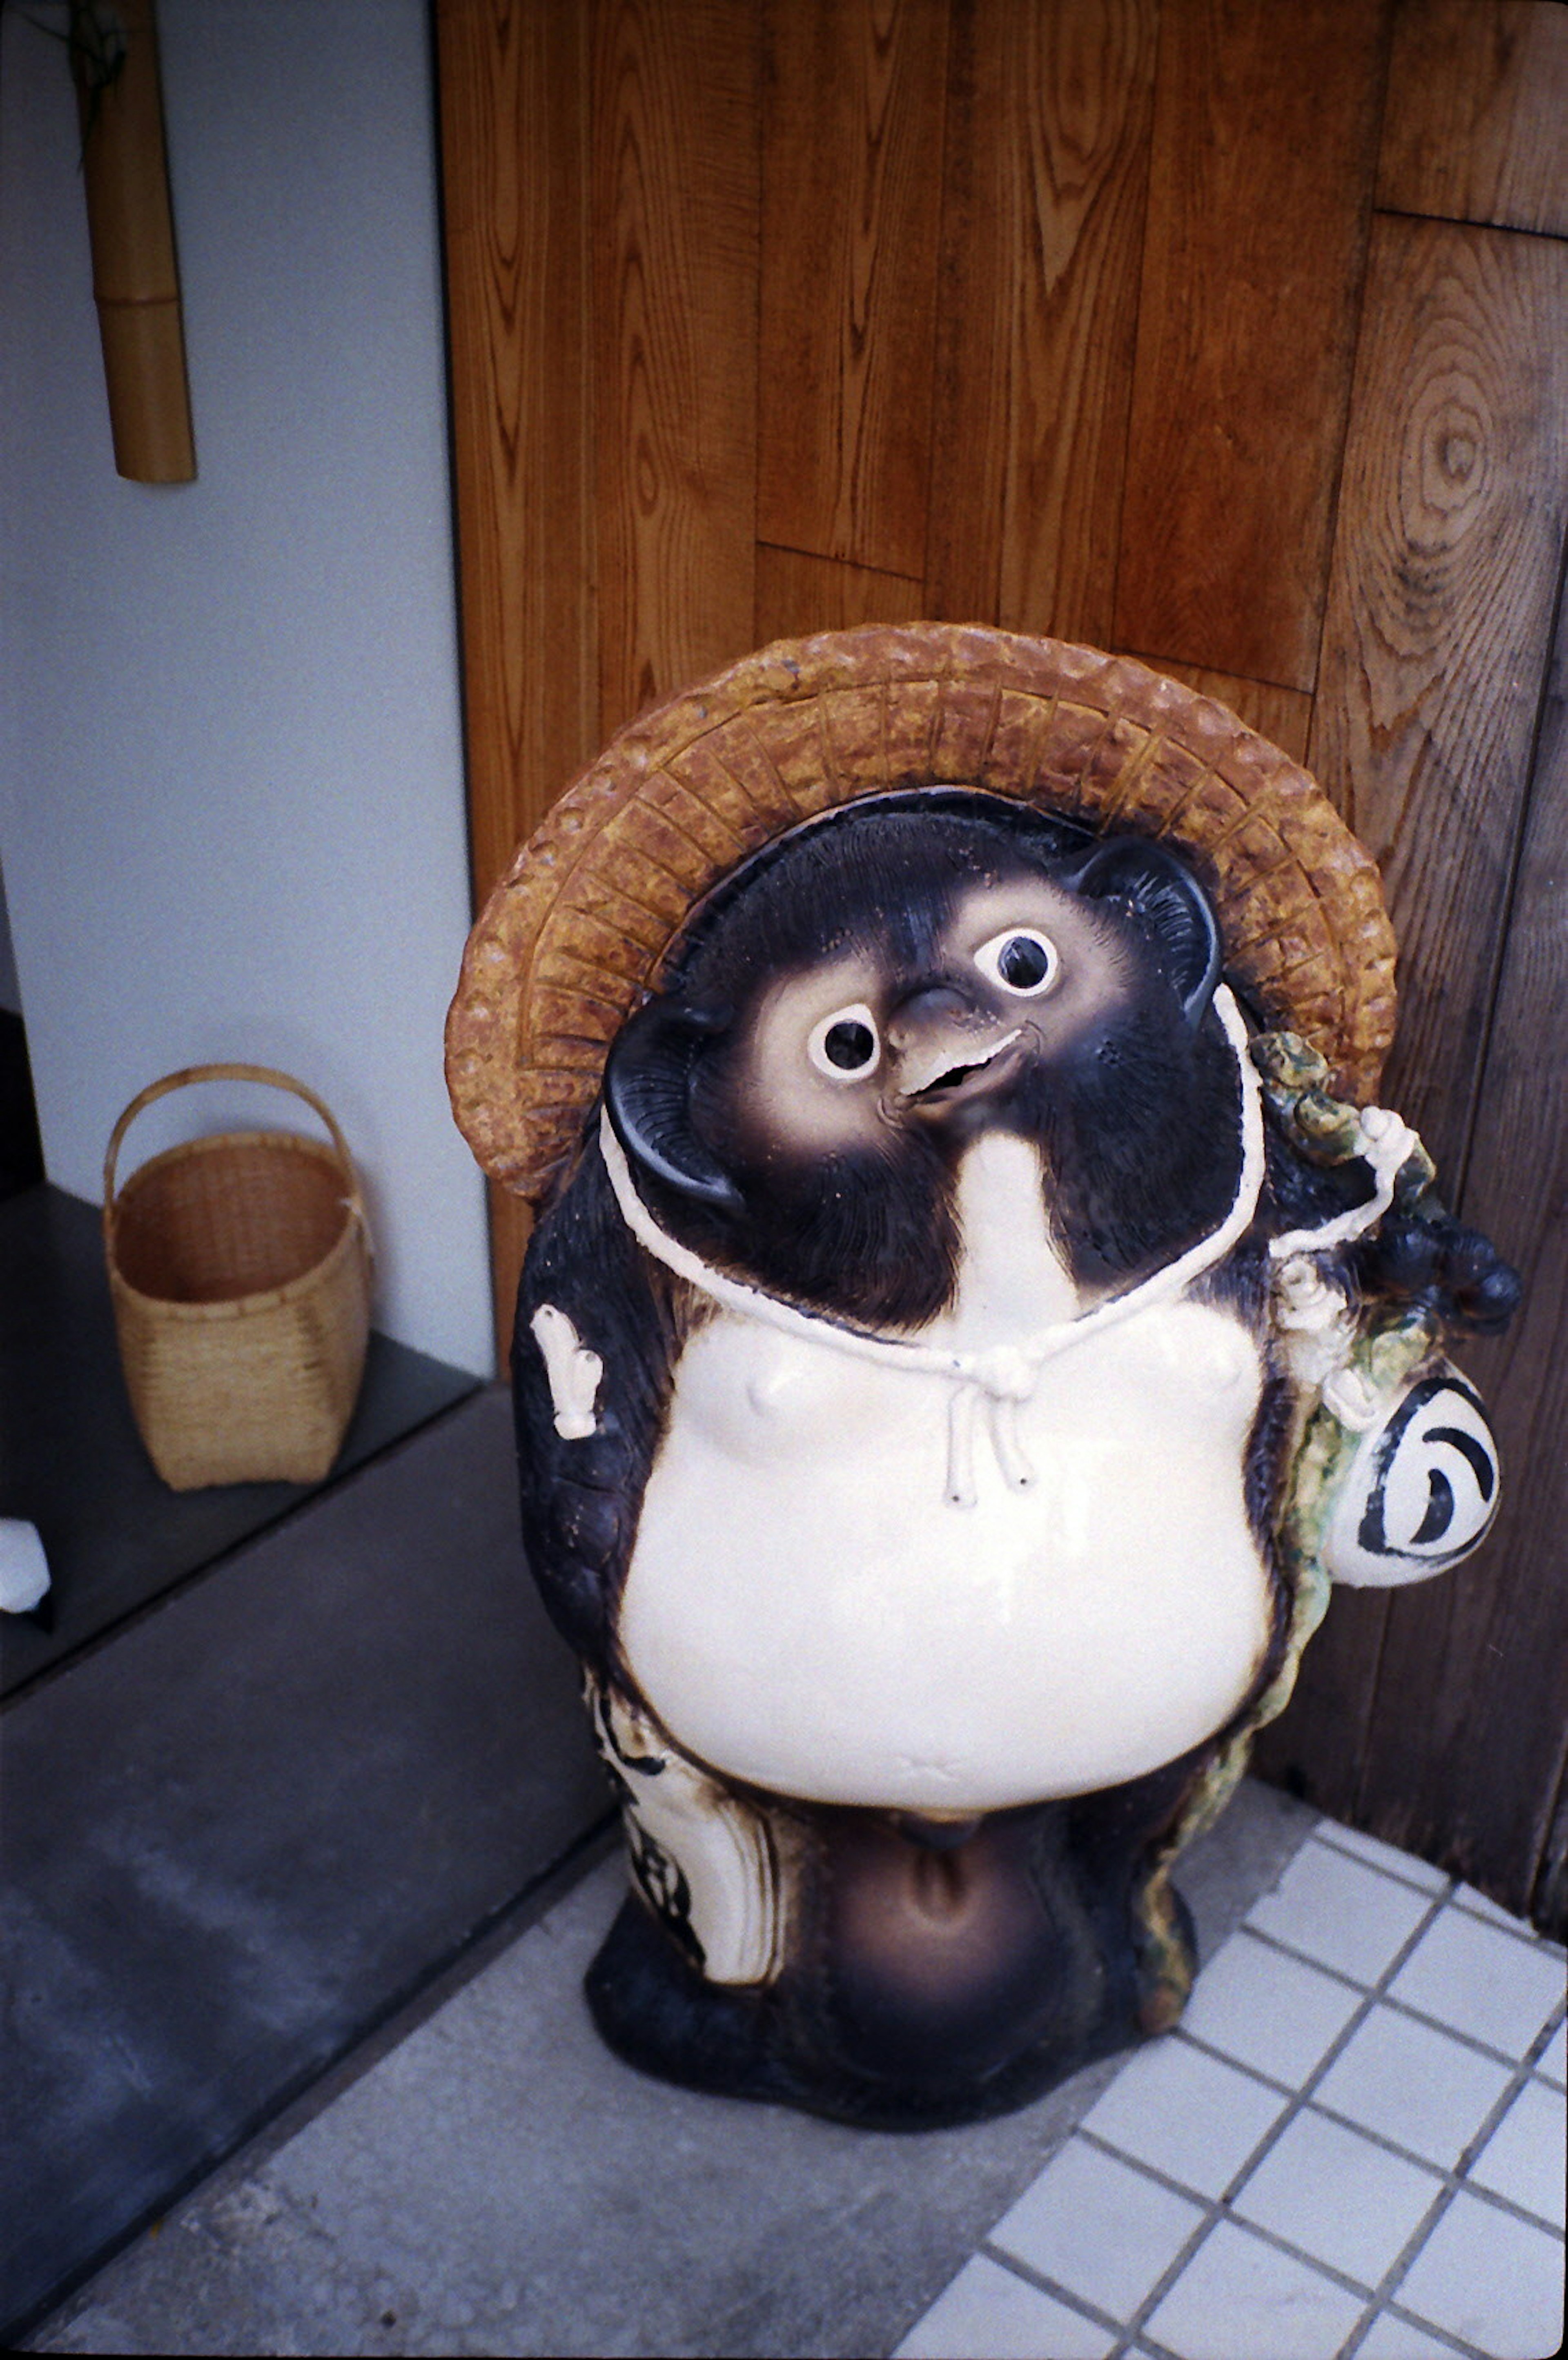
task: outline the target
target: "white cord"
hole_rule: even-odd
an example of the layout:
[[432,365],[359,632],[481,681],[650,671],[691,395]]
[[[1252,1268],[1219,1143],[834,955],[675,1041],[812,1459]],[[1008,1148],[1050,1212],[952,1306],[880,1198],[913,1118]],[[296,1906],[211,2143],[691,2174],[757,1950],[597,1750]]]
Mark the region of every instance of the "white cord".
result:
[[619,1208],[637,1240],[663,1265],[729,1311],[790,1335],[887,1367],[947,1377],[964,1390],[954,1400],[950,1426],[948,1496],[956,1505],[974,1503],[973,1435],[976,1393],[991,1402],[993,1446],[1005,1478],[1014,1488],[1025,1489],[1034,1478],[1016,1430],[1016,1404],[1032,1397],[1044,1364],[1060,1353],[1184,1291],[1236,1244],[1255,1217],[1265,1172],[1261,1089],[1250,1058],[1245,1024],[1227,987],[1220,987],[1213,1001],[1235,1058],[1241,1092],[1242,1168],[1233,1206],[1216,1229],[1146,1281],[1073,1319],[1053,1324],[1026,1344],[1002,1344],[972,1351],[942,1348],[858,1328],[822,1313],[809,1311],[719,1272],[663,1230],[638,1195],[622,1148],[602,1109],[598,1142]]
[[1393,1110],[1372,1106],[1359,1114],[1353,1154],[1367,1163],[1375,1175],[1374,1194],[1363,1203],[1337,1215],[1315,1229],[1296,1229],[1270,1241],[1270,1255],[1280,1262],[1305,1253],[1321,1252],[1357,1238],[1376,1222],[1391,1205],[1398,1174],[1420,1142],[1417,1133]]

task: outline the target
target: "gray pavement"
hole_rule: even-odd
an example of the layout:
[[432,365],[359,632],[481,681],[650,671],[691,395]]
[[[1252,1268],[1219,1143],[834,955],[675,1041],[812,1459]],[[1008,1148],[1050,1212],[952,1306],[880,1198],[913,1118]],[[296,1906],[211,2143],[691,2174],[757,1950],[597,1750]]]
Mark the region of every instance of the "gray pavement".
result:
[[0,1732],[0,2342],[233,2152],[389,2020],[574,1858],[610,1808],[578,1699],[576,1664],[546,1620],[519,1548],[510,1402],[499,1387],[478,1393],[235,1553],[6,1707]]
[[[523,1929],[496,1939],[217,2173],[35,2331],[27,2350],[118,2353],[863,2355],[889,2354],[1007,2204],[1031,2181],[1117,2069],[1109,2060],[1014,2117],[963,2130],[889,2136],[679,2091],[640,2078],[601,2048],[581,2002],[580,1978],[622,1891],[619,1859],[605,1858]],[[1315,1816],[1277,1791],[1248,1782],[1217,1828],[1191,1850],[1179,1880],[1194,1909],[1206,1958],[1295,1854]]]

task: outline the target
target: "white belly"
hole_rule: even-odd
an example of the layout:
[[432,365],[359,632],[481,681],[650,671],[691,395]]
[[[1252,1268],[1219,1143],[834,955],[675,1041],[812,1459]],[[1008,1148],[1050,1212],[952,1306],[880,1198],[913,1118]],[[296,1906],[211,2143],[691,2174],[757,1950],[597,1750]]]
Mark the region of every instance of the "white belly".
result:
[[668,1430],[647,1489],[621,1612],[620,1640],[631,1676],[676,1743],[718,1769],[765,1788],[822,1801],[965,1812],[1086,1791],[1134,1777],[1196,1744],[1225,1721],[1256,1676],[1268,1636],[1268,1578],[1245,1513],[1242,1468],[1262,1382],[1254,1343],[1229,1316],[1189,1301],[1142,1311],[1048,1360],[1017,1427],[1035,1480],[1022,1492],[1005,1482],[982,1404],[976,1435],[974,1505],[954,1506],[946,1497],[951,1380],[850,1358],[835,1349],[723,1313],[693,1338],[677,1371]]

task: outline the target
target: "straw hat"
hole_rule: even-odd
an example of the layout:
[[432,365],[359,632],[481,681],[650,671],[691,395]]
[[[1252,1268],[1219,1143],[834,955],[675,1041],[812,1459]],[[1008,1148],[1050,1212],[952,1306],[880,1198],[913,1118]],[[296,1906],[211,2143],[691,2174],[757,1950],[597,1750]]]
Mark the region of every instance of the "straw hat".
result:
[[471,932],[447,1025],[446,1073],[455,1118],[485,1171],[526,1197],[542,1198],[580,1137],[615,1032],[652,988],[696,901],[751,853],[806,819],[862,798],[938,784],[970,786],[1110,832],[1163,836],[1182,848],[1212,897],[1225,945],[1227,975],[1266,1025],[1299,1032],[1327,1059],[1338,1094],[1364,1104],[1373,1096],[1394,1027],[1394,945],[1376,869],[1311,777],[1220,705],[1128,659],[980,627],[873,626],[774,644],[659,705],[621,730],[560,799],[495,890]]

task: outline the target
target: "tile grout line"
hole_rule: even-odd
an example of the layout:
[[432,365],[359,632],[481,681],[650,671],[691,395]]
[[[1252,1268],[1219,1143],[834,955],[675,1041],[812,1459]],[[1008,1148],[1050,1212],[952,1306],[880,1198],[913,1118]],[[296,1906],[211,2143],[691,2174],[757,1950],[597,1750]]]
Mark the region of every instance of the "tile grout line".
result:
[[[1363,2333],[1363,2339],[1380,2316],[1391,2315],[1399,2324],[1417,2329],[1421,2334],[1434,2336],[1450,2351],[1463,2356],[1463,2360],[1496,2360],[1496,2355],[1488,2353],[1482,2347],[1472,2344],[1453,2330],[1443,2328],[1398,2301],[1389,2300],[1381,2304]],[[1348,2360],[1348,2355],[1335,2355],[1335,2360]]]
[[[1434,1871],[1442,1877],[1442,1897],[1464,1914],[1524,1944],[1527,1949],[1563,1959],[1565,1948],[1522,1919],[1516,1919],[1483,1894],[1474,1900],[1466,1898],[1464,1887],[1456,1877]],[[1327,1848],[1406,1888],[1431,1898],[1440,1889],[1409,1876],[1347,1843],[1338,1841],[1338,1823],[1321,1822],[1305,1841],[1321,1842]],[[1324,1833],[1325,1825],[1334,1831]]]
[[[1392,2306],[1394,2296],[1448,2212],[1461,2188],[1469,2185],[1464,2177],[1467,2158],[1474,2159],[1512,2102],[1525,2076],[1523,2072],[1508,2085],[1453,2168],[1443,2175],[1444,2184],[1374,2289],[1372,2311],[1356,2333],[1355,2339],[1335,2360],[1350,2360],[1379,2314]],[[1510,2205],[1504,2208],[1536,2225],[1540,2223]],[[1475,2348],[1462,2341],[1459,2347],[1469,2354]],[[1422,2328],[1436,2323],[1421,2320]]]
[[1568,2016],[1568,1992],[1564,1992],[1564,1998],[1556,2004],[1531,2044],[1527,2061],[1529,2070],[1552,2086],[1563,2088],[1564,2083],[1560,2080],[1554,2082],[1552,2076],[1544,2070],[1541,2061]]
[[1394,2012],[1427,2028],[1438,2031],[1489,2061],[1504,2065],[1512,2070],[1518,2067],[1519,2060],[1431,2014],[1393,1994],[1382,1994],[1382,2003]]
[[[1476,2158],[1510,2105],[1527,2083],[1541,2079],[1529,2063],[1514,2063],[1502,2093],[1461,2151],[1459,2162],[1448,2167],[1399,2143],[1384,2131],[1343,2113],[1321,2097],[1308,2096],[1299,2112],[1310,2109],[1397,2158],[1438,2178],[1464,2175]],[[1174,2034],[1185,2045],[1244,2074],[1282,2097],[1294,2095],[1289,2085],[1267,2074],[1259,2068],[1178,2027]],[[1543,2225],[1559,2235],[1555,2222],[1479,2182],[1465,2181],[1474,2193],[1530,2225]],[[1122,2154],[1099,2134],[1091,2134],[1109,2153]],[[1351,2019],[1350,2033],[1367,2019],[1363,2016]],[[1139,2159],[1126,2154],[1121,2158],[1131,2163]]]
[[[1222,2214],[1222,2201],[1199,2194],[1154,2167],[1124,2154],[1102,2136],[1087,2130],[1080,2120],[1063,2141],[1056,2155],[1064,2153],[1074,2138],[1086,2139],[1091,2147],[1124,2164],[1132,2164],[1141,2174],[1189,2202],[1201,2206],[1201,2216],[1171,2260],[1134,2311],[1131,2322],[1122,2322],[992,2240],[1003,2213],[982,2236],[975,2250],[1018,2278],[1069,2306],[1092,2323],[1112,2333],[1114,2344],[1106,2360],[1121,2360],[1138,2322],[1157,2304],[1202,2244]],[[1107,2089],[1113,2088],[1122,2071],[1143,2049],[1132,2049]],[[1053,2154],[1029,2184],[1032,2189],[1057,2158]],[[1315,1827],[1305,1841],[1312,1841]]]
[[1463,1887],[1456,1886],[1451,1897],[1451,1906],[1467,1917],[1519,1943],[1529,1951],[1548,1956],[1563,1963],[1568,1958],[1563,1947],[1523,1920],[1515,1920],[1495,1905],[1481,1907],[1464,1897]]
[[[1519,2059],[1420,2008],[1381,1986],[1373,1994],[1380,2004],[1426,2027],[1435,2029],[1492,2062],[1515,2069]],[[1237,1929],[1297,1963],[1307,1965],[1349,1988],[1362,1993],[1369,1989],[1342,1969],[1335,1968],[1263,1929],[1245,1925]],[[1556,2028],[1555,2008],[1544,2026],[1545,2039],[1538,2032],[1530,2046],[1544,2050]],[[1436,1914],[1454,1905],[1445,1900],[1438,1904]],[[1417,1932],[1425,1932],[1432,1921],[1431,1914]]]
[[[1458,1899],[1457,1881],[1447,1876],[1436,1893],[1323,1834],[1321,1820],[1307,1839],[1424,1900],[1429,1906],[1371,1985],[1244,1920],[1235,1929],[1358,1993],[1360,2003],[1298,2087],[1292,2087],[1176,2026],[1179,2041],[1239,2071],[1288,2103],[1215,2199],[1203,2195],[1080,2123],[1058,2152],[1076,2137],[1190,2203],[1201,2204],[1203,2215],[1124,2322],[994,2243],[988,2232],[976,2251],[1114,2336],[1107,2360],[1128,2360],[1135,2344],[1155,2360],[1182,2360],[1182,2355],[1146,2334],[1146,2322],[1177,2284],[1221,2220],[1227,2220],[1364,2302],[1365,2309],[1334,2359],[1352,2360],[1386,2310],[1441,2336],[1462,2360],[1486,2360],[1477,2348],[1394,2302],[1391,2298],[1462,2189],[1528,2226],[1559,2236],[1554,2224],[1464,2177],[1524,2087],[1555,2036],[1563,2004],[1553,2009],[1521,2060],[1390,1996],[1388,1987],[1442,1913],[1450,1908],[1517,1940],[1524,1950],[1556,1956],[1556,1947],[1531,1934],[1524,1937]],[[1233,2210],[1234,2200],[1308,2105],[1367,2143],[1426,2172],[1440,2183],[1418,2225],[1374,2289]],[[1444,2169],[1311,2096],[1379,2004],[1509,2070],[1505,2088],[1452,2169]]]
[[1354,1834],[1354,1830],[1343,1830],[1336,1822],[1321,1820],[1306,1838],[1307,1842],[1319,1841],[1340,1855],[1373,1871],[1410,1890],[1420,1892],[1430,1900],[1438,1890],[1445,1895],[1455,1887],[1456,1880],[1444,1872],[1433,1871],[1442,1880],[1442,1887],[1435,1888],[1430,1884],[1371,1857],[1354,1844],[1339,1840],[1343,1833]]
[[[1138,2158],[1124,2154],[1096,2131],[1091,2131],[1080,2123],[1072,2135],[1088,2140],[1091,2145],[1124,2164],[1132,2164],[1175,2195],[1179,2195],[1189,2201],[1197,2200],[1202,2206],[1202,2215],[1164,2268],[1131,2311],[1131,2317],[1119,2323],[1116,2342],[1107,2360],[1121,2360],[1135,2336],[1143,2336],[1143,2328],[1167,2297],[1200,2251],[1213,2231],[1213,2225],[1228,2217],[1228,2203],[1231,2194],[1270,2148],[1303,2105],[1303,2093],[1299,2091],[1293,2091],[1292,2101],[1257,2144],[1239,2170],[1233,2174],[1219,2196],[1200,2195],[1194,2188],[1189,2188],[1155,2167],[1138,2161]],[[1396,1958],[1387,1969],[1387,1973],[1395,1973],[1405,1957],[1405,1953],[1413,1948],[1442,1906],[1442,1900],[1435,1900],[1417,1924]],[[1363,2016],[1372,2008],[1372,1995],[1363,1996],[1363,2005],[1355,2011],[1334,2045],[1334,2057],[1358,2024],[1363,2023]],[[1021,2267],[1008,2256],[1008,2268],[1015,2268],[1019,2275],[1025,2275],[1027,2266]],[[1321,2072],[1332,2060],[1328,2056],[1318,2060],[1318,2070]],[[1242,1926],[1237,1926],[1237,1934],[1247,1929],[1247,1922],[1242,1918]],[[1360,1990],[1365,1995],[1365,1984],[1351,1984],[1351,1990]],[[1105,2314],[1096,2319],[1096,2324],[1105,2324]],[[1355,2290],[1365,2299],[1365,2290],[1355,2286]],[[1261,2074],[1254,2074],[1254,2078],[1261,2081]],[[1305,1841],[1313,1841],[1316,1831]],[[1036,2280],[1044,2288],[1044,2278]],[[1159,2351],[1164,2352],[1164,2346],[1154,2346]],[[1002,2254],[994,2254],[994,2258],[1002,2258]],[[1171,2360],[1179,2360],[1179,2355],[1171,2355]],[[1286,1945],[1274,1945],[1284,1950]],[[1035,2278],[1035,2273],[1026,2273],[1031,2278]],[[1056,2292],[1056,2286],[1047,2290]]]
[[982,2239],[977,2252],[1026,2284],[1069,2308],[1118,2340],[1125,2331],[1110,2311],[1041,2271],[1033,2265]]
[[[1136,2158],[1124,2153],[1099,2136],[1080,2131],[1075,2132],[1105,2155],[1135,2169],[1168,2191],[1201,2205],[1205,2213],[1126,2322],[1113,2322],[1110,2314],[1005,2249],[986,2245],[987,2256],[1091,2318],[1095,2325],[1113,2324],[1118,2341],[1105,2360],[1125,2360],[1135,2344],[1159,2360],[1185,2360],[1185,2356],[1147,2333],[1147,2321],[1173,2289],[1217,2223],[1225,2221],[1359,2300],[1365,2310],[1333,2360],[1350,2360],[1384,2311],[1393,2309],[1405,2315],[1387,2291],[1413,2259],[1431,2219],[1431,2209],[1375,2288],[1272,2229],[1230,2210],[1230,2197],[1208,2198]],[[1487,2355],[1445,2330],[1410,2312],[1411,2322],[1437,2333],[1462,2360],[1487,2360]],[[1530,2226],[1541,2226],[1537,2216],[1520,2215]],[[1439,2191],[1440,2198],[1455,2191]]]
[[[1124,2324],[1118,2350],[1110,2359],[1116,2360],[1134,2338],[1141,2337],[1147,2321],[1171,2290],[1220,2219],[1238,2219],[1232,2210],[1233,2200],[1283,2136],[1291,2123],[1304,2111],[1313,2090],[1319,2085],[1362,2024],[1365,2021],[1391,1982],[1448,1904],[1452,1886],[1438,1895],[1426,1894],[1427,1908],[1371,1986],[1356,1983],[1343,1973],[1337,1978],[1363,1994],[1361,2003],[1318,2060],[1277,2119],[1228,2182],[1218,2199],[1203,2200],[1211,2211]],[[1246,2229],[1299,2260],[1375,2307],[1378,2300],[1378,2293],[1291,2246],[1288,2242],[1245,2221]],[[1418,2240],[1433,2226],[1447,2208],[1448,2192],[1440,2186],[1414,2235]],[[1374,2308],[1353,2333],[1358,2341],[1368,2332],[1376,2311]],[[1398,2259],[1406,2266],[1415,2257],[1409,2243]],[[1190,2199],[1195,2192],[1173,2183],[1174,2188]],[[1244,1920],[1239,1931],[1257,1932]],[[1101,2141],[1110,2153],[1117,2153],[1110,2142]],[[1254,2078],[1268,2086],[1266,2077],[1254,2073]],[[1359,1864],[1382,1874],[1364,1860]],[[1275,1945],[1290,1955],[1287,1944]],[[1188,2039],[1194,2048],[1200,2046],[1190,2034]],[[1354,1857],[1343,1852],[1340,1857]],[[1078,2135],[1085,2135],[1081,2125]]]
[[1476,2198],[1533,2226],[1543,2227],[1561,2241],[1565,2234],[1554,2223],[1470,2178],[1475,2163],[1524,2089],[1536,2078],[1529,2062],[1522,2062],[1453,2169],[1456,2187],[1463,2186]]
[[[1361,1853],[1321,1836],[1321,1821],[1308,1839],[1423,1897],[1430,1906],[1374,1983],[1369,1986],[1243,1921],[1237,1929],[1362,1993],[1362,2001],[1296,2091],[1176,2026],[1175,2031],[1189,2046],[1236,2069],[1290,2102],[1217,2199],[1204,2200],[1208,2214],[1125,2323],[1109,2360],[1125,2360],[1135,2341],[1163,2357],[1167,2349],[1144,2333],[1147,2321],[1177,2283],[1220,2219],[1228,2219],[1365,2301],[1366,2309],[1335,2358],[1352,2360],[1384,2311],[1394,2307],[1392,2297],[1462,2188],[1532,2227],[1557,2234],[1554,2225],[1464,2177],[1530,2079],[1555,2033],[1560,2003],[1521,2059],[1508,2057],[1388,1996],[1388,1986],[1445,1908],[1457,1907],[1478,1924],[1495,1922],[1458,1901],[1456,1881],[1448,1878],[1439,1892],[1392,1874]],[[1313,2108],[1359,2136],[1441,2180],[1423,2218],[1372,2289],[1233,2210],[1234,2200],[1302,2112],[1344,2049],[1378,2004],[1385,2004],[1509,2069],[1509,2080],[1453,2166],[1446,2171],[1320,2103]],[[1197,2193],[1080,2125],[1078,2135],[1191,2201]],[[1425,2333],[1430,2327],[1469,2360],[1486,2360],[1476,2348],[1410,2313]],[[1522,1947],[1551,1952],[1553,1947],[1531,1939]]]
[[[1226,2210],[1269,2152],[1279,2143],[1289,2125],[1304,2112],[1335,2062],[1380,2003],[1387,2004],[1453,2037],[1453,2030],[1388,1997],[1389,1986],[1445,1909],[1454,1905],[1453,1882],[1443,1893],[1430,1897],[1431,1904],[1372,1986],[1362,1986],[1366,1996],[1302,2082],[1299,2092],[1228,2188],[1223,2200]],[[1371,2293],[1371,2307],[1345,2349],[1346,2355],[1364,2340],[1453,2204],[1461,2185],[1470,2186],[1477,2197],[1486,2193],[1463,2178],[1518,2095],[1532,2069],[1527,2060],[1507,2058],[1475,2041],[1465,2043],[1509,2068],[1509,2081],[1452,2169],[1441,2174],[1441,2183],[1415,2229]],[[1389,2139],[1353,2124],[1350,2128],[1389,2153],[1401,2154]],[[1538,2226],[1537,2218],[1505,2202],[1499,2207]],[[1409,2158],[1431,2173],[1437,2169],[1423,2158]],[[1532,2051],[1542,2038],[1539,2031],[1530,2047]],[[1319,2106],[1316,2111],[1329,2114],[1332,2109]]]
[[1398,2311],[1396,2306],[1373,2306],[1358,2325],[1352,2337],[1333,2356],[1333,2360],[1355,2360],[1380,2320],[1391,2316],[1401,2325],[1417,2328],[1422,2335],[1431,2337],[1435,2347],[1430,2360],[1492,2360],[1477,2347],[1454,2340],[1444,2332]]
[[[1376,2300],[1376,2289],[1332,2263],[1295,2244],[1284,2234],[1232,2211],[1230,2195],[1213,2199],[1200,2199],[1192,2190],[1097,2139],[1094,2143],[1120,2162],[1132,2165],[1173,2192],[1203,2204],[1210,2217],[1192,2232],[1190,2243],[1196,2244],[1220,2221],[1226,2221],[1302,2264],[1364,2301]],[[1158,2286],[1145,2301],[1152,2308],[1164,2297]],[[1180,2273],[1175,2261],[1165,2275],[1169,2278]],[[1142,2333],[1135,2322],[1128,2322],[1126,2333]]]
[[[1217,2200],[1208,2200],[1212,2216],[1202,2223],[1127,2323],[1113,2360],[1122,2360],[1131,2339],[1142,2335],[1144,2325],[1189,2264],[1218,2219],[1226,2218],[1366,2301],[1367,2310],[1335,2360],[1347,2360],[1363,2343],[1463,2186],[1477,2198],[1529,2225],[1556,2236],[1555,2226],[1464,2177],[1533,2072],[1533,2054],[1543,2051],[1556,2029],[1551,2019],[1532,2042],[1525,2060],[1505,2060],[1497,2052],[1485,2051],[1495,2061],[1508,2063],[1511,2078],[1452,2169],[1445,2171],[1357,2124],[1344,2122],[1344,2127],[1442,2180],[1424,2215],[1376,2287],[1371,2289],[1234,2210],[1233,2202],[1259,2164],[1311,2101],[1311,2094],[1380,1999],[1385,1988],[1449,1902],[1447,1896],[1437,1896],[1372,1987],[1354,1985],[1343,1973],[1338,1979],[1365,1992],[1365,2000],[1326,2049],[1270,2131],[1266,2133]],[[1212,2055],[1280,2094],[1287,2086],[1216,2049],[1177,2027],[1178,2035],[1194,2048]],[[1191,2200],[1196,2192],[1115,2148],[1111,2142],[1080,2127],[1080,2135]],[[1453,2348],[1472,2360],[1486,2360],[1475,2347],[1449,2337]],[[1315,2110],[1342,2121],[1325,2106]],[[1423,2331],[1435,2323],[1420,2320]]]
[[[1158,2169],[1122,2152],[1102,2136],[1086,2130],[1080,2123],[1069,2136],[1058,2154],[1076,2137],[1084,2140],[1092,2149],[1135,2169],[1153,2183],[1201,2208],[1201,2215],[1162,2273],[1133,2311],[1131,2321],[1122,2321],[1004,2247],[993,2245],[989,2234],[981,2244],[987,2256],[1053,2298],[1069,2304],[1097,2325],[1109,2328],[1116,2340],[1105,2360],[1121,2360],[1130,2336],[1138,2332],[1134,2322],[1149,2312],[1176,2281],[1223,2214],[1222,2200],[1206,2197]],[[1180,2356],[1158,2347],[1162,2360],[1180,2360]]]

